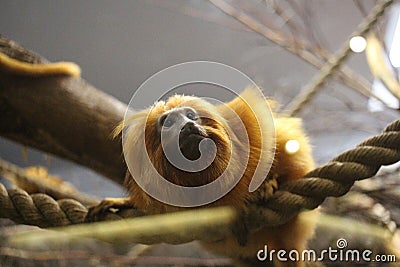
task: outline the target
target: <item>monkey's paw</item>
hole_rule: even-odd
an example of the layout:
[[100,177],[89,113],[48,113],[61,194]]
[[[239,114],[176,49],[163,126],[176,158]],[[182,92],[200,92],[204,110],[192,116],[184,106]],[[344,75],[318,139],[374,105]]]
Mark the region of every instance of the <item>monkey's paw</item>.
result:
[[232,230],[233,233],[236,238],[237,241],[240,246],[246,246],[248,239],[249,232],[245,224],[243,219],[239,219],[235,224]]
[[[133,207],[129,198],[107,198],[103,200],[98,204],[98,205],[90,207],[87,214],[85,218],[85,222],[95,222],[104,220],[110,213],[115,213],[115,210],[119,210]],[[111,209],[115,209],[114,211]]]

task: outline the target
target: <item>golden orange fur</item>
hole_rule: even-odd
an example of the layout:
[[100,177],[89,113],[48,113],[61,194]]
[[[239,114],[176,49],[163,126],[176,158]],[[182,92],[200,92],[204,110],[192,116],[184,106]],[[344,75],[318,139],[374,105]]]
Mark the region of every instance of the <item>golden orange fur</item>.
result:
[[[135,174],[146,177],[149,166],[145,164],[143,151],[147,151],[155,169],[168,180],[178,185],[195,186],[206,184],[217,178],[226,167],[228,160],[236,161],[238,168],[245,168],[242,178],[236,186],[226,195],[210,205],[231,205],[241,210],[245,210],[248,203],[266,201],[281,183],[290,180],[299,179],[314,167],[310,146],[307,138],[302,129],[300,119],[283,117],[274,113],[274,120],[276,135],[276,149],[271,170],[262,186],[252,193],[248,191],[249,184],[259,160],[261,152],[267,153],[269,159],[273,157],[272,150],[263,148],[261,144],[261,133],[269,133],[275,129],[261,129],[255,114],[263,114],[262,105],[257,104],[267,100],[258,98],[252,89],[246,89],[240,96],[225,105],[215,106],[205,101],[195,97],[177,95],[170,98],[165,102],[159,101],[152,107],[135,114],[116,130],[116,135],[120,134],[124,127],[129,126],[125,136],[125,148],[139,171]],[[160,137],[157,131],[157,121],[160,115],[167,111],[182,106],[189,106],[210,118],[200,122],[217,146],[217,155],[213,163],[204,170],[197,173],[189,173],[178,170],[169,164],[160,145]],[[314,221],[308,219],[313,217],[316,212],[312,212],[307,216],[297,216],[284,225],[276,227],[266,227],[249,236],[246,246],[241,246],[235,237],[228,238],[216,243],[204,243],[205,247],[217,253],[221,253],[244,262],[256,262],[256,253],[266,245],[271,249],[296,249],[300,251],[306,247],[307,240],[313,235]],[[128,172],[126,179],[126,186],[131,196],[125,200],[125,205],[131,205],[150,214],[174,211],[178,208],[164,204],[152,198],[143,191]],[[243,141],[235,135],[236,127],[226,109],[227,107],[233,110],[243,122],[246,129],[250,146],[250,157],[246,167],[240,164],[243,155],[234,151],[227,140],[231,138],[233,145],[239,147]],[[287,153],[284,146],[288,140],[297,140],[301,148],[295,153]],[[139,131],[140,127],[145,127],[144,136]],[[144,137],[146,141],[144,148],[142,141]]]

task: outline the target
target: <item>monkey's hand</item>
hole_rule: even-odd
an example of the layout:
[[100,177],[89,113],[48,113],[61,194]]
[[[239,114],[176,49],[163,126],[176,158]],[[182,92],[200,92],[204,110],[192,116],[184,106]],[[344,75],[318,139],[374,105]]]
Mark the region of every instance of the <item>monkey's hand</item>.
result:
[[[278,188],[278,182],[275,177],[271,177],[271,178],[263,182],[263,183],[252,195],[251,193],[251,198],[246,201],[250,204],[262,205],[269,199]],[[240,246],[245,246],[248,238],[249,232],[246,225],[243,223],[244,219],[239,219],[233,229],[233,232],[236,237],[237,241]]]
[[276,176],[275,174],[274,176],[264,181],[262,185],[251,195],[251,199],[248,201],[251,203],[263,204],[264,203],[271,197],[278,188],[279,186]]
[[118,210],[130,208],[133,208],[132,199],[130,198],[107,198],[103,200],[98,204],[98,205],[90,207],[87,214],[85,218],[85,222],[94,222],[103,220],[107,214],[107,213],[112,212],[112,209],[116,209]]

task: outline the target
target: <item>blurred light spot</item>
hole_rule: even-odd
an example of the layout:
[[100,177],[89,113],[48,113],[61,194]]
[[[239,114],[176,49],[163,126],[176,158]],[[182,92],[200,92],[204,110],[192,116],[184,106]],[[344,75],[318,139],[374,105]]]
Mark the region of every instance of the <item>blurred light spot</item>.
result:
[[374,80],[373,84],[372,85],[372,92],[382,100],[385,104],[384,104],[373,97],[371,97],[368,101],[368,108],[370,112],[380,112],[385,110],[385,105],[390,108],[396,109],[400,109],[400,101],[390,93],[382,83],[382,82],[378,80]]
[[298,141],[296,140],[290,140],[288,141],[287,141],[285,145],[285,149],[288,154],[292,154],[296,153],[300,149],[300,145]]
[[393,35],[393,37],[390,50],[389,55],[390,60],[393,66],[394,67],[399,68],[400,66],[400,19],[398,15],[397,17],[397,21]]
[[362,52],[366,49],[367,43],[365,38],[361,36],[355,36],[351,38],[350,41],[349,46],[350,44],[350,48],[353,52],[358,53]]

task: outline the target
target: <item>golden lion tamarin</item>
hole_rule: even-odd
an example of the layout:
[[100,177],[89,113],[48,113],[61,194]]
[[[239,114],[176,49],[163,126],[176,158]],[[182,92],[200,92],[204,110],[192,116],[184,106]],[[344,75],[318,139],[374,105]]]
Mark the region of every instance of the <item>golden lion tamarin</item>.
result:
[[[257,119],[257,115],[263,115],[265,105],[258,105],[267,101],[255,93],[255,89],[245,89],[241,95],[225,105],[215,105],[194,96],[175,95],[165,101],[159,101],[148,109],[136,113],[116,129],[117,136],[127,127],[124,142],[124,148],[133,165],[134,175],[148,177],[151,164],[162,177],[175,184],[188,187],[201,186],[216,180],[226,168],[230,161],[235,161],[229,174],[242,173],[239,181],[229,193],[206,206],[230,205],[242,211],[246,209],[249,203],[261,203],[269,198],[282,182],[300,178],[314,167],[309,142],[301,127],[300,119],[284,117],[274,113],[275,136],[275,155],[270,148],[263,148],[260,134],[274,131],[261,125]],[[257,252],[267,244],[269,249],[298,250],[300,254],[314,230],[313,220],[303,220],[304,216],[297,216],[284,225],[275,227],[266,227],[248,236],[246,244],[239,244],[238,238],[233,237],[214,243],[202,243],[206,248],[214,252],[227,255],[240,262],[250,264],[261,263],[256,256]],[[134,207],[148,214],[154,214],[175,211],[180,208],[159,201],[144,192],[128,170],[125,185],[131,197],[120,199],[107,199],[98,206],[91,209],[88,216],[94,218],[110,207]],[[175,125],[179,128],[175,134],[178,139],[180,152],[189,160],[195,160],[200,157],[199,145],[202,140],[209,138],[214,142],[216,149],[216,156],[208,167],[195,172],[180,169],[170,163],[164,151],[170,142],[167,135],[167,145],[161,145],[161,130],[170,131]],[[261,152],[265,153],[272,163],[271,169],[263,183],[255,192],[249,192],[248,188],[259,160]],[[240,119],[244,125],[249,144],[249,157],[246,165],[241,164],[244,158],[241,146],[243,141],[238,132],[241,131],[229,112],[228,109],[234,112]],[[300,148],[296,151],[286,151],[285,146],[290,140],[296,140]],[[148,164],[143,157],[150,157]]]

